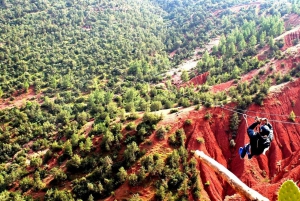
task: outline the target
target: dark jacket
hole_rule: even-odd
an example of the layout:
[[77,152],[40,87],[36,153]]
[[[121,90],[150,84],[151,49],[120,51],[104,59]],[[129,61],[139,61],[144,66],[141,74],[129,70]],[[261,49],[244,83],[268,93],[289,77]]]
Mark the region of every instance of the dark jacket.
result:
[[271,142],[273,139],[273,129],[271,124],[269,122],[266,126],[269,128],[269,132],[265,133],[261,133],[257,132],[254,131],[255,127],[260,124],[257,122],[254,123],[248,127],[247,132],[250,139],[251,151],[251,155],[258,155],[262,154],[265,148],[269,147]]

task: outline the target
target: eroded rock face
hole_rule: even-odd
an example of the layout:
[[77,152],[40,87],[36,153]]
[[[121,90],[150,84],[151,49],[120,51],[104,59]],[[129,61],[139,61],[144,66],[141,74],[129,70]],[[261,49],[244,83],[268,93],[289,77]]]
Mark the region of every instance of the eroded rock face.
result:
[[[201,150],[229,169],[246,184],[271,200],[276,200],[277,196],[276,193],[283,180],[288,178],[296,181],[300,180],[300,125],[296,125],[285,123],[280,123],[276,121],[291,122],[288,115],[293,111],[298,116],[300,116],[300,78],[296,81],[285,85],[281,90],[281,92],[271,93],[265,101],[263,106],[251,105],[248,109],[248,123],[251,124],[254,120],[254,116],[264,116],[271,120],[274,130],[275,139],[273,141],[269,151],[264,155],[252,158],[251,160],[246,159],[240,160],[238,153],[238,148],[249,141],[246,131],[247,125],[242,117],[235,140],[236,146],[232,148],[230,146],[230,141],[232,134],[229,129],[230,117],[233,112],[220,108],[205,109],[198,111],[191,111],[187,117],[193,120],[193,125],[184,128],[187,135],[187,148],[190,150]],[[199,168],[202,182],[210,181],[210,185],[203,189],[209,196],[211,200],[223,200],[226,195],[231,195],[235,193],[230,186],[204,164],[199,164]],[[204,117],[207,111],[213,115],[209,120]],[[200,144],[198,138],[203,138],[205,142]],[[228,105],[228,107],[234,107],[234,105]],[[296,122],[299,122],[299,118],[296,118]]]
[[296,31],[285,36],[284,39],[284,49],[288,49],[286,48],[290,47],[294,46],[298,44],[300,39],[300,30]]
[[207,73],[204,73],[200,75],[195,77],[189,81],[189,84],[194,84],[195,86],[204,84],[206,82],[207,78],[207,77],[209,74],[209,72],[205,72]]

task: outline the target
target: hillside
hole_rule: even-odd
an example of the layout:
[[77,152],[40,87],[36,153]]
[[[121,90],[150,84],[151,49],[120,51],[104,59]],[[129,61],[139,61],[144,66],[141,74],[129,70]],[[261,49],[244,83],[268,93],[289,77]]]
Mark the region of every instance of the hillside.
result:
[[[273,201],[277,200],[276,192],[285,179],[299,180],[300,95],[300,53],[299,49],[300,29],[300,1],[290,0],[285,3],[275,2],[200,0],[112,0],[67,1],[55,0],[32,1],[18,0],[0,0],[0,200],[77,200],[217,200],[244,200],[232,188],[207,166],[196,160],[192,153],[200,149],[226,167],[249,186]],[[275,138],[268,153],[252,159],[241,160],[237,153],[238,148],[247,142],[246,124],[242,114],[246,114],[249,125],[257,115],[267,117],[274,126]]]

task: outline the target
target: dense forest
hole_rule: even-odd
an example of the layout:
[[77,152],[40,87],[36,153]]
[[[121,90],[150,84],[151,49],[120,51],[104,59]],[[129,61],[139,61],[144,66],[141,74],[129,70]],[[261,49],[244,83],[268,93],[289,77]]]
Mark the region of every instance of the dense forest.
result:
[[[177,106],[188,107],[192,105],[210,107],[217,103],[237,102],[239,108],[244,109],[254,101],[261,105],[271,84],[289,81],[294,76],[299,76],[299,70],[283,77],[277,76],[272,71],[266,82],[261,83],[259,77],[255,77],[250,83],[239,83],[240,76],[250,71],[262,67],[271,57],[284,58],[280,49],[284,44],[283,40],[273,40],[285,31],[283,16],[291,13],[300,14],[300,1],[290,0],[288,4],[275,3],[270,1],[261,3],[259,10],[248,1],[236,0],[92,0],[0,0],[0,98],[12,102],[18,96],[32,91],[41,98],[28,101],[21,107],[8,108],[0,110],[0,200],[34,200],[42,198],[46,200],[97,200],[113,195],[115,190],[128,180],[130,187],[146,183],[156,188],[155,197],[159,201],[167,197],[171,200],[186,200],[189,194],[196,200],[202,197],[194,159],[190,160],[185,145],[186,136],[182,129],[177,130],[167,141],[174,149],[172,155],[164,156],[157,153],[145,156],[147,150],[139,148],[141,144],[152,144],[148,137],[155,132],[158,139],[163,139],[165,134],[171,128],[155,126],[164,117],[150,112],[169,108],[171,112],[177,112]],[[183,60],[192,58],[195,49],[204,47],[208,42],[220,36],[219,44],[214,46],[211,51],[204,50],[196,53],[202,57],[193,71],[182,71],[181,80],[185,82],[202,73],[209,72],[208,80],[204,85],[197,87],[190,85],[179,87],[173,84],[170,76],[165,75],[167,71],[178,66]],[[229,92],[210,93],[209,87],[229,80],[235,80],[237,86],[231,88]],[[254,56],[265,46],[269,47],[266,60],[259,60]],[[137,161],[142,165],[137,173],[127,174],[127,170]],[[251,5],[235,12],[231,11],[231,7],[247,3]],[[92,127],[88,133],[84,131],[89,122]],[[138,195],[134,195],[127,200],[139,200]],[[142,118],[141,122],[136,125],[133,120]],[[44,192],[39,197],[36,192]]]

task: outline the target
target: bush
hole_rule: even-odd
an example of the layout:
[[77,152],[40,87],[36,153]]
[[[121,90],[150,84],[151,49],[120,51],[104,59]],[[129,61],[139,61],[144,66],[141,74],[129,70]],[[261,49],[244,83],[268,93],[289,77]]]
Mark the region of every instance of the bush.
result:
[[295,115],[294,111],[291,111],[289,118],[292,122],[295,122],[296,115]]
[[33,179],[28,176],[26,177],[24,177],[20,182],[20,188],[21,188],[23,192],[25,192],[31,188],[32,186],[33,188],[33,183],[34,183]]
[[174,108],[170,110],[170,114],[175,113],[179,111],[177,108]]
[[197,140],[197,142],[201,144],[205,143],[205,141],[203,137],[198,137]]
[[212,114],[209,112],[207,112],[204,117],[205,117],[206,120],[210,120],[212,118]]
[[127,120],[135,120],[139,118],[139,117],[138,113],[134,112],[132,112],[132,114],[131,112],[127,118]]
[[190,119],[185,120],[185,123],[183,124],[187,125],[191,125],[192,124],[192,120]]
[[159,115],[158,115],[151,113],[145,113],[143,118],[143,122],[151,125],[156,124],[161,120],[162,120],[162,117]]
[[265,70],[260,70],[259,73],[259,75],[264,75],[265,74]]
[[159,140],[163,140],[165,137],[165,133],[166,135],[167,131],[165,127],[160,127],[156,132],[156,136]]
[[180,98],[179,103],[179,105],[185,107],[189,107],[190,106],[190,102],[188,98],[182,98],[184,97]]
[[163,107],[161,101],[156,101],[152,102],[152,103],[150,107],[150,110],[153,111],[158,111],[162,109]]
[[130,186],[136,186],[138,183],[138,176],[134,173],[133,173],[129,175],[128,180]]
[[131,130],[135,130],[136,126],[134,122],[130,122],[130,123],[126,125],[125,129],[129,131]]

